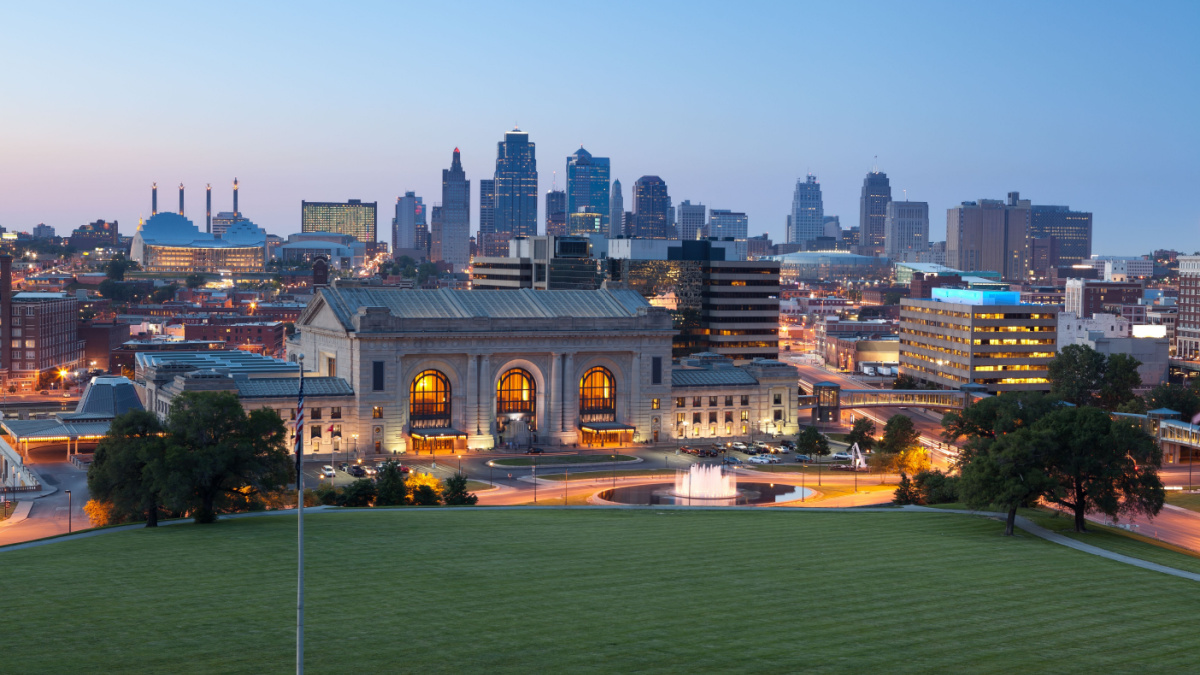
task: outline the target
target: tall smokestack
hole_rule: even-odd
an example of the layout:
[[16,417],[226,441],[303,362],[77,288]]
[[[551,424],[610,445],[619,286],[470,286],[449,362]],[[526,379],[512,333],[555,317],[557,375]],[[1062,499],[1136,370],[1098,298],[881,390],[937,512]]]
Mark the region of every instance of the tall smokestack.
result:
[[[12,256],[5,254],[0,256],[0,340],[3,340],[3,345],[10,345],[12,337],[11,310],[12,288],[12,277],[11,272]],[[10,350],[6,349],[0,349],[0,361],[11,379],[13,365],[9,358]]]
[[206,232],[211,234],[211,184],[206,184]]
[[156,182],[152,184],[152,216],[157,214],[157,186]]
[[239,217],[238,197],[238,179],[235,177],[233,184],[233,211],[235,220]]
[[179,186],[179,215],[182,216],[184,215],[184,185],[181,183]]

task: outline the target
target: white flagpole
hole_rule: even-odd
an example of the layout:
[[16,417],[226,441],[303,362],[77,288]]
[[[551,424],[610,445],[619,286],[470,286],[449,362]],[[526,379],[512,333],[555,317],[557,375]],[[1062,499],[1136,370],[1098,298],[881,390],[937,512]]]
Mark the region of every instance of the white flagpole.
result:
[[298,531],[298,575],[296,631],[296,675],[303,675],[304,669],[304,485],[302,460],[303,454],[304,407],[304,357],[302,353],[298,358],[300,366],[295,445],[296,464]]

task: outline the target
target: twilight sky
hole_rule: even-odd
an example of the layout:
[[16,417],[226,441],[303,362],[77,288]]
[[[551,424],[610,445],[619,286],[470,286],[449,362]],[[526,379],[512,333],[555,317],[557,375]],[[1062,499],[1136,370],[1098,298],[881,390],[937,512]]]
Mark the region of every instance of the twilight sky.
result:
[[1134,254],[1160,247],[1200,250],[1200,40],[1200,3],[684,2],[537,3],[512,0],[501,3],[78,3],[6,3],[0,16],[0,225],[21,231],[43,221],[62,233],[96,218],[118,219],[125,234],[150,212],[150,182],[158,181],[163,210],[175,208],[178,183],[188,186],[188,215],[203,226],[204,184],[214,185],[214,211],[230,209],[229,184],[240,178],[242,212],[272,233],[298,232],[301,200],[378,200],[380,239],[386,240],[396,196],[413,189],[429,204],[440,202],[440,174],[458,145],[472,188],[472,231],[477,227],[477,181],[493,174],[497,140],[516,122],[536,141],[542,194],[580,143],[596,156],[608,156],[631,209],[629,189],[641,174],[657,174],[666,181],[672,198],[748,212],[751,231],[781,239],[795,180],[810,170],[821,178],[827,215],[840,214],[844,228],[858,223],[858,192],[874,158],[891,179],[894,197],[930,202],[932,239],[944,239],[945,209],[966,199],[1001,198],[1014,189],[1037,204],[1065,204],[1095,213],[1095,253]]

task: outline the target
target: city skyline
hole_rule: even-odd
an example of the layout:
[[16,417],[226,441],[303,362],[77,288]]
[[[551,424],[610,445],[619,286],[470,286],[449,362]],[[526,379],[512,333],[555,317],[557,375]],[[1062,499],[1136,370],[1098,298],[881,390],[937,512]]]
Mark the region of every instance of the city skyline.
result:
[[[1200,145],[1200,133],[1187,121],[1199,95],[1186,82],[1200,52],[1187,33],[1200,11],[1189,3],[1094,9],[1019,4],[996,8],[925,4],[912,8],[874,6],[880,21],[862,25],[856,8],[774,5],[754,18],[712,5],[681,13],[674,4],[648,8],[646,25],[625,26],[614,17],[588,17],[596,31],[620,30],[631,46],[585,69],[596,84],[640,95],[667,79],[704,78],[710,88],[741,91],[737,117],[726,109],[698,107],[659,119],[633,110],[583,111],[562,88],[533,95],[530,89],[580,66],[550,61],[549,73],[516,75],[508,85],[472,75],[491,53],[536,52],[536,47],[508,45],[485,29],[506,10],[485,7],[469,17],[441,17],[432,8],[414,8],[405,18],[424,27],[398,55],[384,59],[384,41],[362,40],[355,27],[364,17],[384,25],[401,10],[369,5],[347,15],[310,9],[304,16],[282,16],[266,8],[240,8],[232,26],[223,12],[152,15],[129,8],[78,7],[62,19],[35,5],[8,9],[9,36],[0,50],[12,62],[37,52],[38,60],[7,74],[6,130],[0,132],[0,225],[23,231],[42,221],[62,232],[98,219],[130,222],[149,215],[148,186],[185,184],[193,194],[239,175],[243,187],[239,211],[270,232],[283,235],[299,230],[299,202],[357,199],[391,205],[408,190],[433,201],[447,152],[460,146],[467,176],[492,176],[495,140],[518,122],[555,165],[581,145],[612,161],[611,177],[629,185],[641,175],[661,175],[674,197],[746,211],[751,232],[782,241],[795,180],[812,171],[821,182],[826,212],[854,224],[863,177],[875,164],[891,178],[894,199],[915,198],[930,203],[931,240],[943,240],[945,211],[967,201],[1021,192],[1036,204],[1065,205],[1094,214],[1095,253],[1194,248],[1200,208],[1176,196],[1187,192],[1199,176],[1190,152]],[[351,119],[334,97],[321,97],[312,82],[337,76],[373,92]],[[895,87],[887,103],[864,105],[874,91],[860,86],[885,58]],[[303,32],[327,26],[335,56],[305,55],[303,40],[275,35]],[[824,28],[802,50],[779,38],[800,14]],[[707,55],[681,36],[718,28],[735,49]],[[447,32],[459,33],[463,49],[441,61],[418,61]],[[567,25],[576,10],[526,11],[533,29]],[[389,102],[416,79],[429,94],[429,105],[398,108]],[[97,31],[138,50],[84,51]],[[804,91],[782,86],[778,76],[803,65],[807,76]],[[682,29],[651,40],[653,17],[668,18]],[[838,39],[852,29],[862,32],[861,49],[849,53]],[[186,204],[189,219],[204,222],[203,200],[196,195]],[[990,107],[1002,85],[1028,92]],[[230,72],[236,73],[238,105],[225,105]],[[216,191],[213,212],[232,210],[225,190]],[[954,31],[952,25],[996,25],[996,31]],[[647,57],[662,61],[659,69],[642,72],[635,66]],[[537,194],[550,189],[551,171],[541,172]],[[138,56],[148,49],[164,56],[148,64]],[[179,23],[169,34],[155,29],[164,20]],[[1021,31],[999,30],[1019,16]],[[828,104],[797,106],[814,95]],[[33,28],[53,24],[51,34]]]

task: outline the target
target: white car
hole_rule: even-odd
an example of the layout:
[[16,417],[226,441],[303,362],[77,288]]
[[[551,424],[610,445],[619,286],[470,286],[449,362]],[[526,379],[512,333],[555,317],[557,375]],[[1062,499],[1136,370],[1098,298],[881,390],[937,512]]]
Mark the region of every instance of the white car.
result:
[[321,469],[320,473],[323,478],[334,478],[336,474],[334,468],[330,465],[324,465]]
[[739,442],[733,442],[730,447],[734,450],[743,451],[747,451],[748,447],[745,443]]
[[754,464],[770,464],[779,461],[769,455],[760,455],[751,456],[747,459],[747,463]]
[[852,459],[852,457],[849,453],[841,452],[837,452],[839,453],[834,453],[831,457],[832,460],[839,461],[848,461]]
[[770,450],[770,446],[766,442],[762,441],[756,441],[752,443],[752,446],[762,451]]

